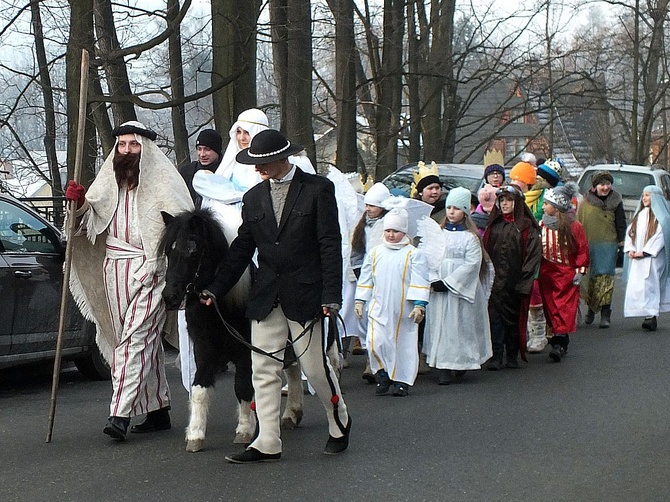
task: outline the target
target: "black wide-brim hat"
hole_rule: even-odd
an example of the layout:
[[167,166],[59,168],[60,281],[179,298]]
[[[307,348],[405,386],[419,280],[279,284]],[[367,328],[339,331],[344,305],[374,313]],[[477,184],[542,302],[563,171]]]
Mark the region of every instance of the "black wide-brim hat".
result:
[[265,164],[286,158],[299,152],[305,149],[300,145],[292,145],[278,130],[267,129],[256,134],[251,141],[249,148],[240,151],[236,156],[236,161],[241,164],[258,165]]

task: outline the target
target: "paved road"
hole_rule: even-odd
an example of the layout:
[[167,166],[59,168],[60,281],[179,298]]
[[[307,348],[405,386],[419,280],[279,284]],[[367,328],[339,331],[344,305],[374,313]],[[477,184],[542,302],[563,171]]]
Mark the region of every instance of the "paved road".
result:
[[183,431],[187,417],[186,392],[181,388],[176,369],[168,370],[173,392],[173,430],[146,436],[130,435],[126,443],[114,443],[101,433],[108,412],[109,382],[85,382],[73,368],[63,372],[52,444],[44,444],[50,389],[50,371],[0,372],[0,501],[149,501],[326,500],[371,501],[665,501],[670,499],[670,400],[668,396],[670,345],[670,314],[661,316],[657,333],[647,333],[638,328],[642,320],[622,318],[618,294],[611,330],[583,326],[573,338],[569,356],[560,364],[549,363],[547,354],[533,355],[522,370],[468,374],[465,383],[446,387],[436,386],[434,374],[420,377],[408,398],[374,397],[374,389],[360,378],[365,358],[355,355],[342,383],[354,420],[350,450],[341,456],[327,457],[321,454],[327,435],[324,414],[315,397],[307,397],[305,419],[299,430],[284,432],[284,455],[279,463],[242,466],[225,463],[224,455],[239,448],[232,444],[234,404],[231,375],[224,375],[217,387],[217,401],[213,404],[205,451],[190,455],[183,450]]

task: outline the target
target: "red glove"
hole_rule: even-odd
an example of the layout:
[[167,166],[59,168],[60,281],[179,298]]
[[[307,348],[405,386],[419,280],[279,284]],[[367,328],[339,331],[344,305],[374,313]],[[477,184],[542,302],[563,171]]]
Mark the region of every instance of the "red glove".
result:
[[74,180],[70,180],[67,187],[65,192],[65,196],[66,200],[71,201],[76,201],[77,205],[77,209],[81,207],[84,203],[85,199],[85,194],[86,190],[84,186],[77,184]]

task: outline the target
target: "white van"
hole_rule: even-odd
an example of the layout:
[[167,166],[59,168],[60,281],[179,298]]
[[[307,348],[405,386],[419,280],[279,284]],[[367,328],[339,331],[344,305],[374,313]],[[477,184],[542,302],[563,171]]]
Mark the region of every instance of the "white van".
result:
[[591,178],[598,171],[609,171],[613,178],[613,188],[622,195],[627,222],[629,222],[637,208],[644,187],[648,185],[656,185],[662,189],[666,199],[670,200],[670,173],[662,169],[646,166],[619,164],[599,164],[586,167],[579,178],[578,183],[581,195],[592,188]]

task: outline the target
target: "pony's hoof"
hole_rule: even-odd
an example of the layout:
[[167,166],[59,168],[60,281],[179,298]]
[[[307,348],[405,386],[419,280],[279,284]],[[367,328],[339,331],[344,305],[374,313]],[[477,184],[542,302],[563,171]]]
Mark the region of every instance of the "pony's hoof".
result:
[[289,430],[292,430],[298,427],[302,419],[302,411],[295,411],[292,416],[286,416],[282,418],[281,423],[282,428]]
[[186,443],[186,451],[189,452],[198,452],[202,450],[204,446],[204,440],[200,439],[195,439],[191,440],[187,440]]
[[250,444],[252,441],[252,435],[248,433],[236,433],[235,439],[234,439],[233,443],[236,444]]
[[295,421],[291,418],[286,417],[281,419],[281,428],[289,430],[292,430],[296,428],[298,424],[294,422]]

